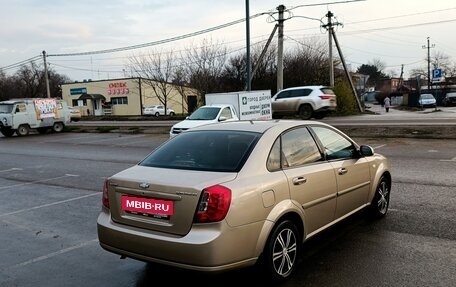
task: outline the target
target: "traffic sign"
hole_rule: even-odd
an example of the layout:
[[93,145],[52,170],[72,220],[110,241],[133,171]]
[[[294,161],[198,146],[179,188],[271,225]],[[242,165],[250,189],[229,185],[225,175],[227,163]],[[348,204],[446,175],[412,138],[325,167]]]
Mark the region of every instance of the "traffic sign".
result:
[[437,78],[441,78],[442,76],[442,69],[433,69],[432,72],[432,77],[433,79]]

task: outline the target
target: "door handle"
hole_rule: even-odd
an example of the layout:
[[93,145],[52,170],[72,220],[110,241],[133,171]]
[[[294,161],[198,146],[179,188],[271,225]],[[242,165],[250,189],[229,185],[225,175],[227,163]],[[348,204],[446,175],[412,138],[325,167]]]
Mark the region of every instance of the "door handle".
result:
[[345,168],[340,168],[339,167],[338,172],[339,175],[343,175],[347,173],[349,171]]
[[307,182],[307,179],[303,177],[296,177],[298,178],[294,178],[292,181],[294,185],[299,185]]

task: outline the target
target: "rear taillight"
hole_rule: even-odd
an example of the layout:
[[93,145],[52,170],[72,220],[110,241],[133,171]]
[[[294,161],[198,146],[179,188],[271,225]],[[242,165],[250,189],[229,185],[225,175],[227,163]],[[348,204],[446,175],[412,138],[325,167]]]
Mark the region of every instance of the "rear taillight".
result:
[[110,207],[108,193],[109,180],[107,179],[106,178],[103,185],[102,198],[102,204],[107,208],[109,208]]
[[215,222],[223,220],[228,212],[231,201],[231,191],[229,188],[219,185],[214,185],[203,190],[195,217],[194,222],[198,223],[202,223]]
[[331,98],[331,96],[327,95],[322,95],[318,96],[323,100],[326,100]]

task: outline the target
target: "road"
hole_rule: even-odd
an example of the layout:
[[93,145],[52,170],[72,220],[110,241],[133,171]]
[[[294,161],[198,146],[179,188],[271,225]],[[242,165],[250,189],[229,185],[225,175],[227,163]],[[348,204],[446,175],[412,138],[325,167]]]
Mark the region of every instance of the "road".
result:
[[[176,285],[183,280],[203,286],[265,285],[252,269],[211,276],[148,264],[131,259],[120,260],[118,256],[102,250],[98,243],[96,231],[96,219],[101,207],[101,189],[104,178],[133,165],[166,139],[168,135],[152,134],[84,133],[63,133],[9,138],[0,137],[0,261],[0,287],[21,286],[127,286]],[[358,142],[370,144],[378,151],[391,158],[393,171],[393,182],[390,212],[383,220],[376,222],[367,221],[362,212],[307,242],[304,247],[303,259],[296,277],[281,286],[454,286],[456,278],[456,178],[453,173],[456,168],[456,140],[380,139],[359,138]]]
[[[365,109],[371,112],[359,115],[340,117],[327,117],[321,121],[334,125],[387,125],[385,124],[394,125],[456,125],[456,107],[438,107],[438,109],[430,108],[422,110],[410,111],[395,109],[390,109],[390,113],[386,113],[380,105],[371,105],[369,109]],[[169,127],[180,121],[176,120],[158,120],[154,117],[150,117],[145,120],[99,121],[83,121],[70,123],[70,126],[84,126],[88,127],[105,126],[118,126],[133,127],[137,126],[150,127]]]

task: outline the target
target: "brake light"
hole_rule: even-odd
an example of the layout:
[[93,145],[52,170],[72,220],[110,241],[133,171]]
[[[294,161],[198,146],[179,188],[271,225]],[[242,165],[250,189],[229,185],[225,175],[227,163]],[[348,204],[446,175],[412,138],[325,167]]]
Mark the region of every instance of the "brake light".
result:
[[198,223],[202,223],[215,222],[223,220],[228,212],[231,201],[231,190],[228,188],[221,185],[214,185],[203,190],[198,207],[195,215],[194,222]]
[[110,207],[108,193],[109,180],[107,179],[106,178],[103,185],[102,198],[102,204],[107,208],[109,208]]
[[322,95],[318,96],[323,100],[326,100],[331,98],[331,96],[327,95]]

